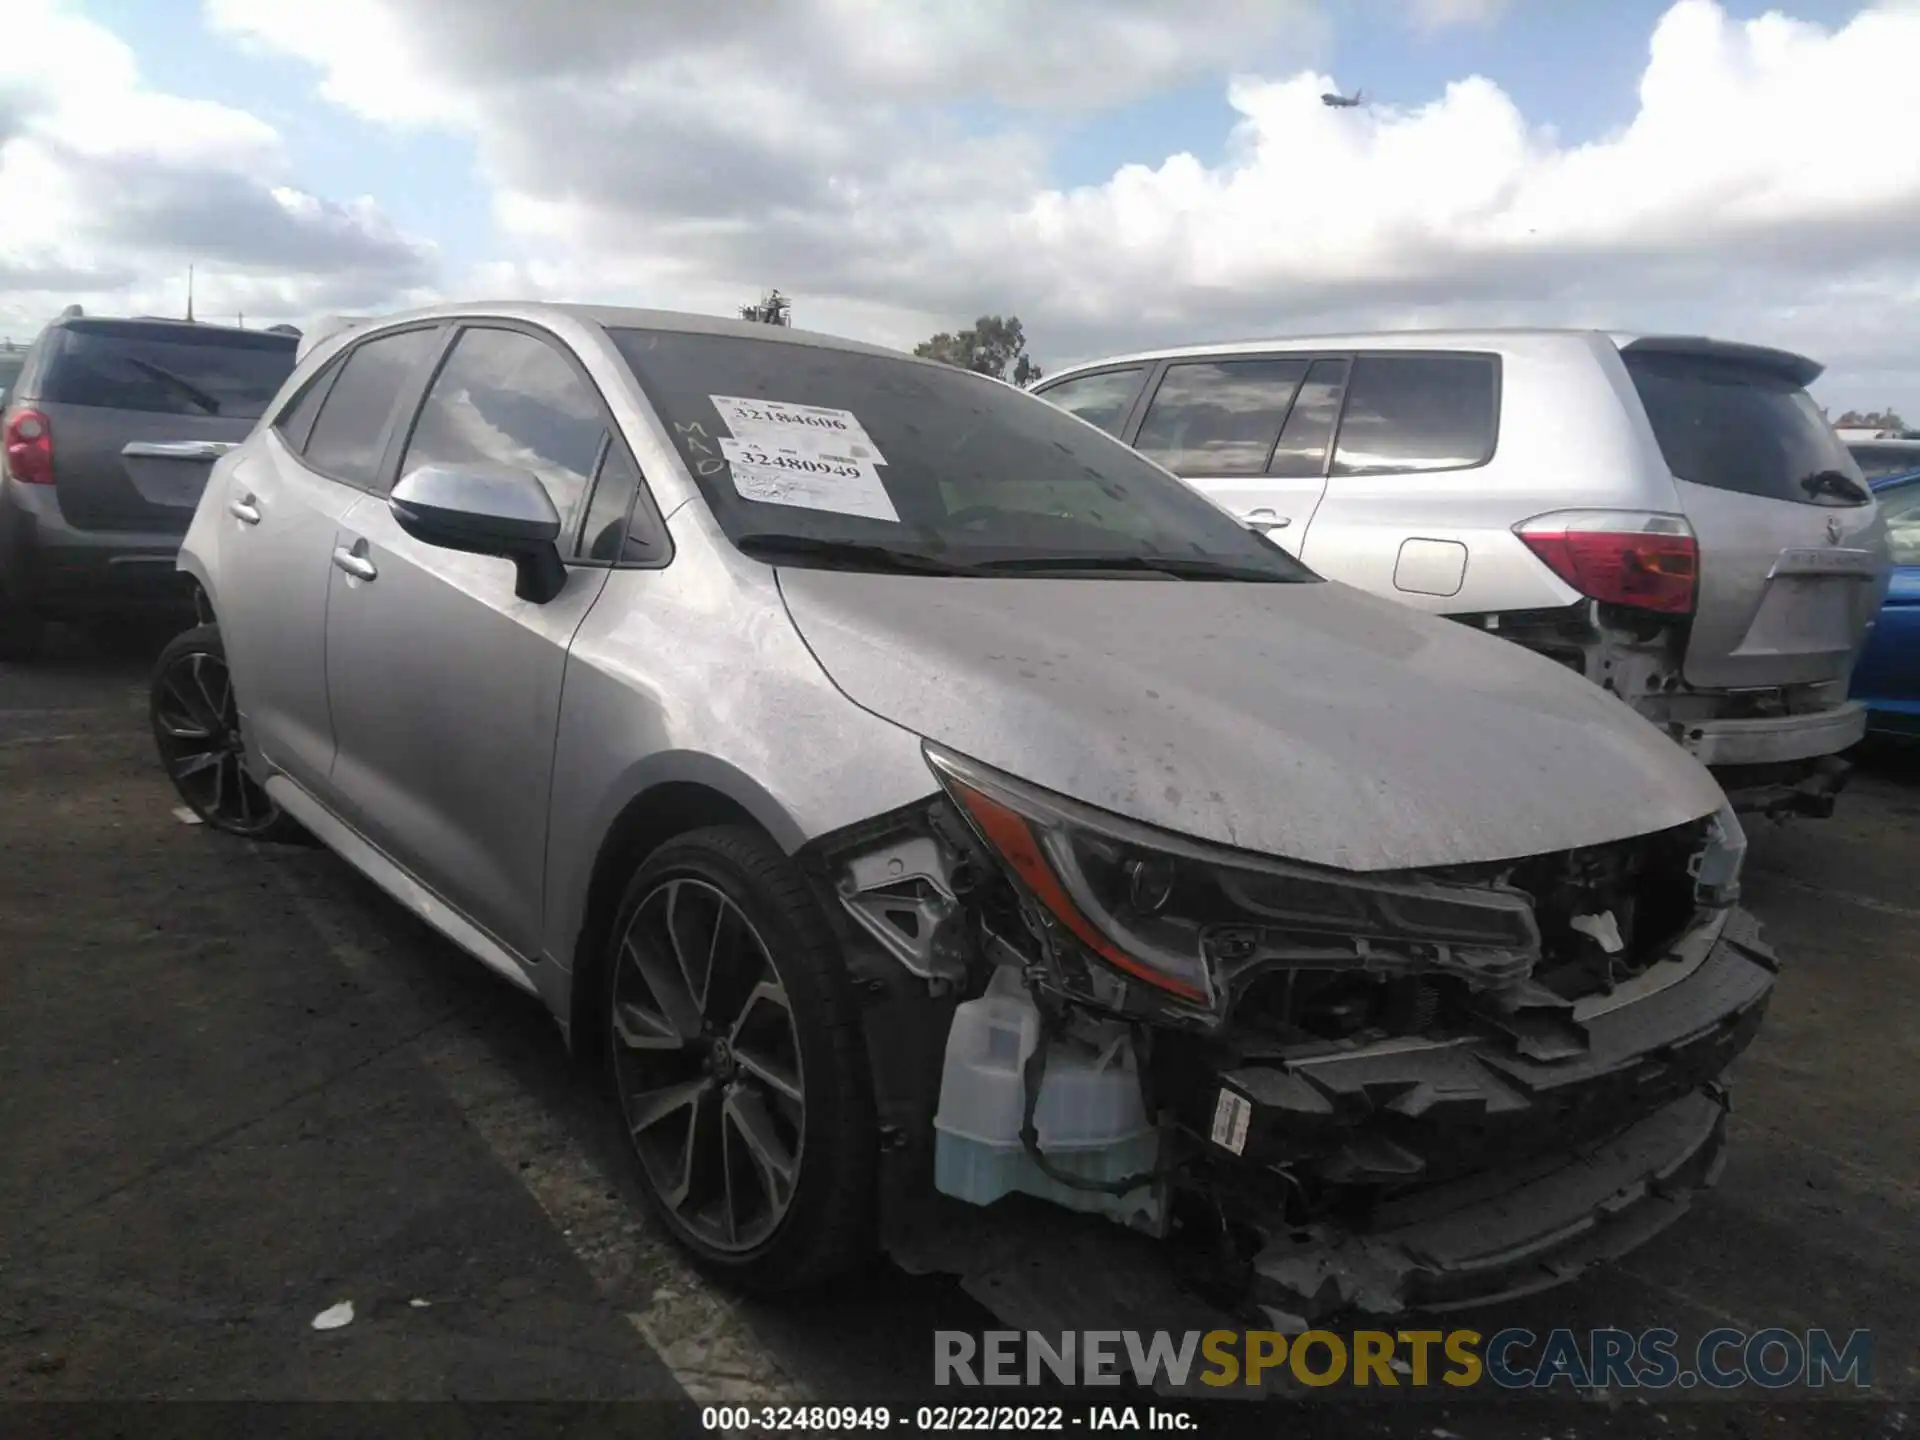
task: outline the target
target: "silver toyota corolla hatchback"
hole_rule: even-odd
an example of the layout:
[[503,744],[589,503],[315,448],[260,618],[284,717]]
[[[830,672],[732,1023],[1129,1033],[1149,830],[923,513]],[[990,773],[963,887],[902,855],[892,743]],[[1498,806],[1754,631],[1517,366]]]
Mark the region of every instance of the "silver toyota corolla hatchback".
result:
[[1000,382],[868,346],[766,326],[640,311],[512,304],[442,308],[359,325],[313,345],[250,439],[216,466],[180,555],[205,609],[156,669],[152,721],[165,764],[186,800],[216,828],[261,837],[301,827],[552,1012],[616,1091],[651,1206],[696,1257],[769,1289],[822,1278],[937,1212],[997,1225],[1036,1212],[1234,1279],[1242,1301],[1290,1317],[1454,1306],[1553,1283],[1658,1231],[1716,1171],[1725,1129],[1721,1074],[1758,1028],[1774,965],[1735,899],[1745,840],[1710,775],[1646,721],[1553,661],[1317,576],[1098,428]]

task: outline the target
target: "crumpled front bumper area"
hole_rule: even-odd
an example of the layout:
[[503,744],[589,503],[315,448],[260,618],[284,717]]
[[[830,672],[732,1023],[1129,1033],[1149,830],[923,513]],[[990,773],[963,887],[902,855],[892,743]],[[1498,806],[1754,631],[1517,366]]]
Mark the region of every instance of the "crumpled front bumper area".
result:
[[1293,1174],[1372,1198],[1359,1209],[1273,1234],[1254,1260],[1255,1301],[1279,1318],[1312,1321],[1347,1312],[1381,1315],[1444,1309],[1524,1294],[1566,1281],[1592,1263],[1626,1253],[1680,1216],[1694,1191],[1717,1179],[1726,1105],[1718,1077],[1758,1031],[1778,965],[1750,917],[1735,910],[1705,956],[1680,979],[1584,1015],[1585,1051],[1561,1060],[1530,1060],[1492,1039],[1391,1048],[1274,1067],[1241,1067],[1220,1077],[1255,1104],[1246,1157],[1256,1163],[1286,1163]]
[[1685,977],[1643,996],[1574,1017],[1583,1042],[1580,1053],[1559,1059],[1530,1059],[1525,1044],[1482,1034],[1443,1043],[1413,1041],[1227,1070],[1218,1077],[1254,1105],[1244,1158],[1255,1163],[1279,1163],[1331,1183],[1391,1184],[1443,1180],[1606,1134],[1715,1080],[1758,1031],[1770,998],[1777,962],[1746,913],[1735,911],[1701,960]]
[[1387,1317],[1410,1311],[1433,1313],[1522,1296],[1572,1280],[1591,1265],[1621,1257],[1684,1215],[1696,1191],[1715,1184],[1724,1161],[1725,1109],[1717,1098],[1697,1092],[1605,1141],[1579,1147],[1504,1173],[1472,1177],[1412,1193],[1377,1210],[1363,1235],[1315,1226],[1275,1241],[1254,1260],[1254,1300],[1281,1329],[1343,1313]]

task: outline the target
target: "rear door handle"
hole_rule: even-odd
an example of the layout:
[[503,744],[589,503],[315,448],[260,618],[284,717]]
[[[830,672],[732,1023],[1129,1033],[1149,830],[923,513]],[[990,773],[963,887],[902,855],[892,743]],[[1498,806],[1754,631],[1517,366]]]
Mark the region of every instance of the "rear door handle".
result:
[[338,546],[332,552],[332,562],[336,568],[357,579],[370,582],[377,578],[378,570],[370,559],[345,546]]
[[132,441],[122,447],[122,457],[185,460],[216,460],[234,448],[237,442],[197,441]]
[[1278,515],[1274,510],[1268,507],[1260,507],[1252,510],[1242,517],[1243,524],[1250,528],[1265,531],[1287,528],[1291,522],[1291,517]]
[[261,514],[252,495],[248,494],[231,498],[227,507],[230,515],[248,525],[257,525],[261,519]]

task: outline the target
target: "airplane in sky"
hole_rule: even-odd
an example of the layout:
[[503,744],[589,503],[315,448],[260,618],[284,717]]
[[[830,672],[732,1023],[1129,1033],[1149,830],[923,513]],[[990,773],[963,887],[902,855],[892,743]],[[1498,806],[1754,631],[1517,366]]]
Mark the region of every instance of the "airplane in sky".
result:
[[1358,90],[1351,96],[1335,93],[1326,93],[1321,96],[1322,104],[1332,108],[1354,108],[1366,106],[1365,90]]

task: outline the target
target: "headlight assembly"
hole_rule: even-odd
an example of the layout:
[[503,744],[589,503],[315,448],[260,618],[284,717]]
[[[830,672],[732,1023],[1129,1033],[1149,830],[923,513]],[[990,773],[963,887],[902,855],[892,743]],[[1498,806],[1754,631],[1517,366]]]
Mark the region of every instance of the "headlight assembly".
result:
[[[1315,939],[1364,940],[1537,953],[1540,939],[1530,901],[1516,891],[1445,884],[1416,877],[1374,878],[1253,856],[1168,834],[1039,789],[928,744],[926,754],[941,782],[978,834],[1040,905],[1090,952],[1114,968],[1196,1008],[1218,1009],[1220,979],[1214,962],[1253,936],[1255,951],[1282,947],[1290,939],[1309,951]],[[1332,964],[1322,953],[1312,963]]]

